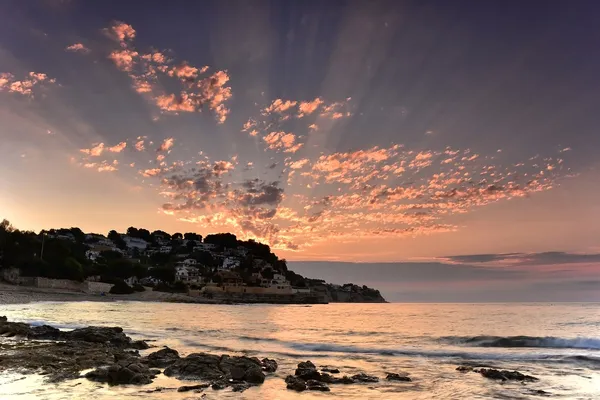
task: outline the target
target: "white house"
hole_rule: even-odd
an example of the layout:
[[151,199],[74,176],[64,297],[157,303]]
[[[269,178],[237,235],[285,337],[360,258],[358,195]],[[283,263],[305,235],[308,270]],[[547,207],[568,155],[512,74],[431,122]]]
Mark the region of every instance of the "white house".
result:
[[200,282],[201,278],[200,272],[198,268],[190,266],[177,266],[175,273],[175,280],[190,283]]
[[139,283],[139,279],[135,276],[132,276],[124,280],[129,286],[132,286]]
[[92,261],[96,261],[100,256],[100,251],[94,250],[87,250],[85,254],[88,259]]
[[281,274],[275,273],[271,280],[265,278],[261,276],[261,286],[263,287],[275,289],[288,290],[291,292],[292,290],[290,282]]
[[148,242],[143,239],[127,236],[122,236],[122,238],[125,242],[128,248],[131,249],[135,248],[139,250],[144,250],[149,246]]
[[223,262],[219,270],[231,270],[236,268],[240,266],[240,260],[230,257],[226,257],[223,261]]

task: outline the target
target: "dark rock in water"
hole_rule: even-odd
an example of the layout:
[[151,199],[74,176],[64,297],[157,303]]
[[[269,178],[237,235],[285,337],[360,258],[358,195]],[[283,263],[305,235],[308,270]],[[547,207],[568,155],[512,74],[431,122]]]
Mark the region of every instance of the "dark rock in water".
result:
[[353,375],[352,378],[353,380],[358,382],[373,383],[379,382],[379,378],[375,376],[368,375],[364,373],[360,373],[360,374]]
[[136,340],[138,341],[132,341],[129,347],[133,349],[139,350],[143,350],[151,348],[150,347],[145,341],[141,340]]
[[464,366],[459,366],[455,369],[458,371],[463,372],[469,372],[473,371],[473,367],[469,366]]
[[323,391],[330,391],[330,389],[325,383],[315,380],[309,380],[306,382],[306,386],[308,390]]
[[287,389],[294,390],[299,392],[303,391],[307,389],[306,382],[298,376],[288,375],[285,379],[285,381],[287,385]]
[[230,369],[230,375],[231,379],[238,381],[239,381],[243,380],[246,373],[246,371],[244,368],[236,367],[235,366]]
[[547,397],[552,395],[552,393],[540,389],[536,390],[535,390],[532,389],[528,391],[529,394],[539,396],[543,396]]
[[125,384],[134,384],[139,385],[151,383],[155,375],[146,367],[141,364],[135,363],[129,364],[114,364],[108,367],[101,367],[87,373],[85,377],[90,380],[98,382],[104,382],[112,385]]
[[22,337],[27,337],[30,332],[30,327],[28,324],[16,322],[8,322],[5,320],[0,321],[0,336],[11,337],[17,336]]
[[499,380],[504,381],[510,380],[523,381],[536,381],[539,379],[532,376],[526,375],[521,373],[517,371],[513,371],[482,368],[478,370],[475,369],[472,371],[480,373],[483,376],[489,379]]
[[277,362],[275,360],[267,358],[263,358],[261,362],[263,371],[270,373],[274,372],[277,370],[278,366]]
[[335,374],[340,373],[339,369],[335,368],[331,368],[325,367],[320,369],[322,370],[321,371],[328,373]]
[[5,316],[0,316],[0,322],[7,322],[7,317]]
[[345,375],[343,377],[339,378],[332,378],[332,381],[328,383],[339,384],[351,384],[355,383],[355,380]]
[[225,375],[219,368],[220,357],[215,355],[200,353],[194,353],[189,355],[185,358],[181,358],[177,360],[171,365],[165,369],[164,374],[167,376],[174,376],[180,379],[195,380],[216,380],[224,378]]
[[253,385],[248,383],[240,383],[232,385],[232,391],[235,392],[242,392],[252,387],[253,387]]
[[46,325],[38,326],[31,327],[29,332],[27,336],[29,339],[46,340],[58,340],[61,336],[61,332],[59,329]]
[[68,332],[63,332],[61,338],[65,340],[74,340],[95,343],[103,343],[121,347],[126,347],[130,346],[132,341],[123,331],[122,327],[99,327],[91,326],[89,327],[81,328]]
[[391,381],[396,381],[409,382],[413,381],[408,377],[406,373],[399,374],[397,373],[388,373],[386,377],[386,380]]
[[263,383],[265,379],[265,376],[260,367],[256,366],[255,367],[251,367],[247,369],[243,377],[243,380],[247,382],[254,383]]
[[175,362],[180,359],[179,353],[175,350],[168,347],[167,347],[152,353],[145,357],[145,359],[150,367],[164,368],[169,366]]
[[224,380],[219,380],[214,382],[213,382],[211,386],[213,390],[221,390],[226,388],[229,384],[230,383]]
[[321,380],[321,374],[317,370],[315,365],[310,361],[305,362],[300,362],[297,366],[295,373],[296,376],[298,376],[304,380]]
[[197,384],[199,385],[182,386],[177,389],[177,392],[186,392],[194,390],[201,390],[209,387],[211,385],[207,384]]

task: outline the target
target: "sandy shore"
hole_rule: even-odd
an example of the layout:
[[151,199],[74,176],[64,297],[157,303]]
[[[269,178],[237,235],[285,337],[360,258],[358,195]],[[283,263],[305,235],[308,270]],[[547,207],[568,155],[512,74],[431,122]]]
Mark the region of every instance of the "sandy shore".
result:
[[77,301],[98,301],[102,302],[119,301],[138,301],[161,302],[173,302],[216,303],[216,301],[200,298],[196,298],[181,294],[148,291],[136,293],[128,295],[115,295],[107,294],[104,296],[97,294],[90,294],[63,290],[51,289],[45,289],[0,283],[0,304],[20,304],[45,301],[70,302]]

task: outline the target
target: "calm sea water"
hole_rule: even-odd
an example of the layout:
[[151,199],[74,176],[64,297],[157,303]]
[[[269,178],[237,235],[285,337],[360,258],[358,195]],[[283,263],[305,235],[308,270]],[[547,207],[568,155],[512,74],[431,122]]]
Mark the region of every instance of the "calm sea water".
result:
[[[534,392],[539,389],[551,393],[550,399],[600,399],[600,304],[343,304],[304,306],[250,305],[204,305],[128,302],[102,303],[77,302],[73,303],[43,303],[1,306],[0,315],[7,315],[10,320],[40,324],[45,323],[67,329],[90,325],[121,326],[134,338],[155,340],[154,344],[171,346],[184,355],[194,352],[226,353],[265,356],[276,359],[280,366],[276,377],[241,394],[207,389],[205,398],[284,399],[304,399],[333,397],[363,399],[540,399]],[[169,392],[148,394],[144,391],[158,386],[175,388],[183,384],[179,381],[162,376],[151,385],[140,387],[110,387],[81,379],[58,384],[43,384],[42,377],[0,374],[0,399],[61,399],[82,398],[93,399],[140,398],[174,399],[199,398],[198,394]],[[286,390],[283,378],[294,371],[296,363],[311,359],[316,365],[338,367],[344,375],[364,372],[384,378],[387,372],[408,372],[413,383],[390,383],[383,380],[377,384],[331,385],[331,393],[297,393]],[[540,378],[539,382],[525,384],[492,382],[474,373],[461,374],[454,369],[465,362],[521,371]],[[511,338],[517,335],[526,335],[525,344],[529,347],[514,347],[524,343]]]

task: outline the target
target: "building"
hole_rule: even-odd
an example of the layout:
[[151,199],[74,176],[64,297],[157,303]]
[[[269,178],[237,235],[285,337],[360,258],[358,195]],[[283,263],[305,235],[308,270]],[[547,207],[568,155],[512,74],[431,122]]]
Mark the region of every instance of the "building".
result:
[[143,239],[139,238],[132,237],[125,235],[122,238],[126,244],[129,249],[133,249],[133,248],[137,249],[141,251],[146,250],[147,246],[148,248],[149,243]]
[[192,249],[195,251],[210,251],[215,249],[216,247],[216,245],[209,243],[199,243]]
[[197,267],[189,266],[177,266],[175,273],[175,281],[181,281],[187,283],[200,283],[202,279],[199,269]]
[[227,271],[228,270],[232,270],[240,266],[240,260],[230,257],[225,257],[222,264],[219,268],[219,270]]

